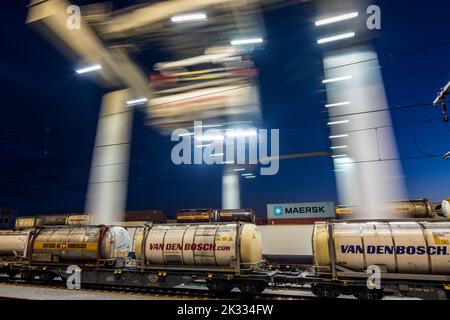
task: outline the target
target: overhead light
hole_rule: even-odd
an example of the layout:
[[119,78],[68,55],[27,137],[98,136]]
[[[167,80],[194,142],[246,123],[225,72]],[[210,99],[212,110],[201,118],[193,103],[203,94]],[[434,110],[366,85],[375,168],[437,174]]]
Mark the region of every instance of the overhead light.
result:
[[196,145],[197,148],[208,147],[212,146],[210,145],[212,144],[202,144],[200,145]]
[[446,161],[447,160],[450,158],[450,151],[447,152],[447,153],[443,155],[443,157]]
[[339,149],[346,148],[349,146],[343,145],[341,146],[332,146],[331,149]]
[[78,74],[81,74],[90,72],[100,70],[102,69],[102,66],[100,64],[96,64],[94,65],[93,65],[85,67],[75,70]]
[[348,134],[342,134],[338,135],[332,135],[328,137],[331,139],[339,138],[348,137]]
[[355,36],[355,34],[354,32],[350,32],[348,33],[342,34],[328,37],[317,40],[318,45],[319,44],[322,44],[335,41],[344,39],[351,38]]
[[348,120],[342,120],[340,121],[335,121],[329,122],[326,124],[331,125],[342,124],[347,123],[350,121]]
[[329,107],[341,106],[350,104],[350,102],[349,101],[346,101],[342,102],[335,103],[329,104],[327,104],[324,106],[328,108]]
[[238,39],[230,41],[231,45],[238,45],[251,44],[262,43],[263,41],[263,39],[261,38],[251,38],[247,39]]
[[196,140],[201,141],[208,141],[219,140],[223,140],[224,138],[224,136],[219,134],[206,134],[204,135],[196,136]]
[[336,169],[332,171],[336,172],[342,172],[347,170],[344,169]]
[[215,154],[211,154],[212,157],[217,157],[222,156],[225,154],[223,153],[217,153]]
[[227,136],[234,137],[243,137],[252,136],[256,136],[257,134],[256,130],[252,129],[248,130],[237,129],[235,130],[228,130],[227,132]]
[[239,171],[245,171],[245,168],[236,168],[232,170],[236,172]]
[[339,154],[337,155],[333,155],[330,157],[335,158],[345,157],[348,155],[344,154]]
[[252,175],[248,176],[245,176],[246,179],[251,179],[256,178],[256,176]]
[[231,161],[223,161],[222,164],[234,164],[234,161],[230,160]]
[[191,13],[189,14],[177,15],[172,17],[171,20],[172,22],[177,23],[187,22],[196,21],[207,20],[207,17],[205,13]]
[[358,16],[358,12],[352,12],[350,13],[341,15],[329,18],[321,19],[316,21],[314,25],[319,26],[337,22],[346,20],[354,18]]
[[149,100],[146,98],[138,98],[136,99],[131,100],[127,101],[126,100],[126,104],[129,106],[138,105],[146,102]]
[[194,126],[194,128],[207,128],[218,127],[222,127],[222,125],[220,124],[214,124],[212,125],[202,125]]
[[188,133],[179,134],[179,136],[182,136],[180,137],[185,136],[191,136],[196,134],[192,132],[190,132]]
[[241,175],[244,177],[249,176],[251,176],[254,174],[250,173],[245,173]]
[[326,79],[322,80],[322,83],[328,83],[341,81],[348,80],[352,78],[352,76],[340,76],[342,77],[338,77]]

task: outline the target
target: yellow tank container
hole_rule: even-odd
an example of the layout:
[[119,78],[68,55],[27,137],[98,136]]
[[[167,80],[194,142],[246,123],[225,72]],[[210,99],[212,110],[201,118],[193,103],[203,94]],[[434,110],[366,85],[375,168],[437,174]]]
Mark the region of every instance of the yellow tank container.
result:
[[92,222],[92,217],[93,216],[89,215],[72,214],[67,216],[65,224],[67,225],[76,226],[81,226],[90,225]]
[[44,219],[40,217],[21,217],[16,219],[16,225],[15,223],[16,229],[25,229],[39,227],[44,225]]
[[57,262],[64,261],[92,261],[98,259],[109,259],[124,258],[128,255],[130,240],[128,233],[124,228],[115,226],[107,227],[88,226],[84,227],[48,227],[40,230],[33,243],[32,260],[37,261]]

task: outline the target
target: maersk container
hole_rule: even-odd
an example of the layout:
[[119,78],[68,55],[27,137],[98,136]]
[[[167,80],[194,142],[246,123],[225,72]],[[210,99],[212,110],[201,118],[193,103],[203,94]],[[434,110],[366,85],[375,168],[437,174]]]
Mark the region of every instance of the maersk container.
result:
[[[354,271],[365,271],[369,265],[378,265],[383,272],[397,273],[432,274],[450,274],[450,222],[416,221],[395,221],[391,222],[333,222],[315,223],[312,240],[315,271],[319,273],[331,271],[333,255],[335,264]],[[331,234],[331,242],[328,235]]]
[[262,261],[262,241],[258,227],[253,224],[233,223],[227,224],[214,223],[210,224],[168,224],[148,226],[137,235],[135,246],[136,258],[144,261],[146,266],[166,266],[173,267],[180,266],[198,268],[211,266],[234,269],[238,268],[245,269],[257,269]]
[[312,265],[312,253],[311,236],[314,226],[313,224],[299,224],[295,225],[291,224],[278,224],[276,225],[263,225],[259,226],[262,238],[262,247],[263,257],[271,264],[303,264]]

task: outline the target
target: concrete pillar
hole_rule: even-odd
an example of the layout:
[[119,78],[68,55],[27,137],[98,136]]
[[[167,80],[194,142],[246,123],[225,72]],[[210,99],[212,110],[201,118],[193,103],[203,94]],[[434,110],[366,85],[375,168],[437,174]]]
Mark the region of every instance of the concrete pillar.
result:
[[240,176],[237,172],[230,171],[225,166],[222,178],[222,209],[240,209]]
[[332,146],[340,149],[333,149],[334,154],[342,157],[334,158],[339,200],[341,204],[360,206],[364,215],[360,218],[382,218],[384,214],[382,208],[387,201],[406,199],[407,195],[401,166],[389,111],[381,72],[376,53],[369,45],[361,45],[341,50],[336,50],[326,54],[324,59],[325,79],[335,79],[341,77],[351,77],[350,79],[327,83],[327,104],[343,103],[347,104],[328,107],[331,122],[336,123],[330,125],[330,134],[338,138],[331,139]]
[[114,222],[123,220],[126,208],[130,146],[132,125],[133,109],[127,106],[125,102],[129,95],[129,90],[120,90],[106,94],[103,98],[98,122],[96,139],[93,154],[86,203],[86,213],[94,215],[94,222],[98,224],[108,224]]

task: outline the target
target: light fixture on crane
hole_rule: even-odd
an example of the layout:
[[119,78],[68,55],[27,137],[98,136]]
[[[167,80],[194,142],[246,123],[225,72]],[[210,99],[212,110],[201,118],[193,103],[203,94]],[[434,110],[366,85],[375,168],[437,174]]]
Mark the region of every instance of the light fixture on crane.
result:
[[442,108],[443,116],[443,120],[446,122],[448,122],[449,118],[446,103],[446,98],[450,91],[450,80],[438,93],[437,97],[436,98],[433,102],[433,105],[436,105],[441,104]]
[[450,151],[449,151],[445,154],[444,154],[443,158],[446,160],[448,160],[450,157]]

